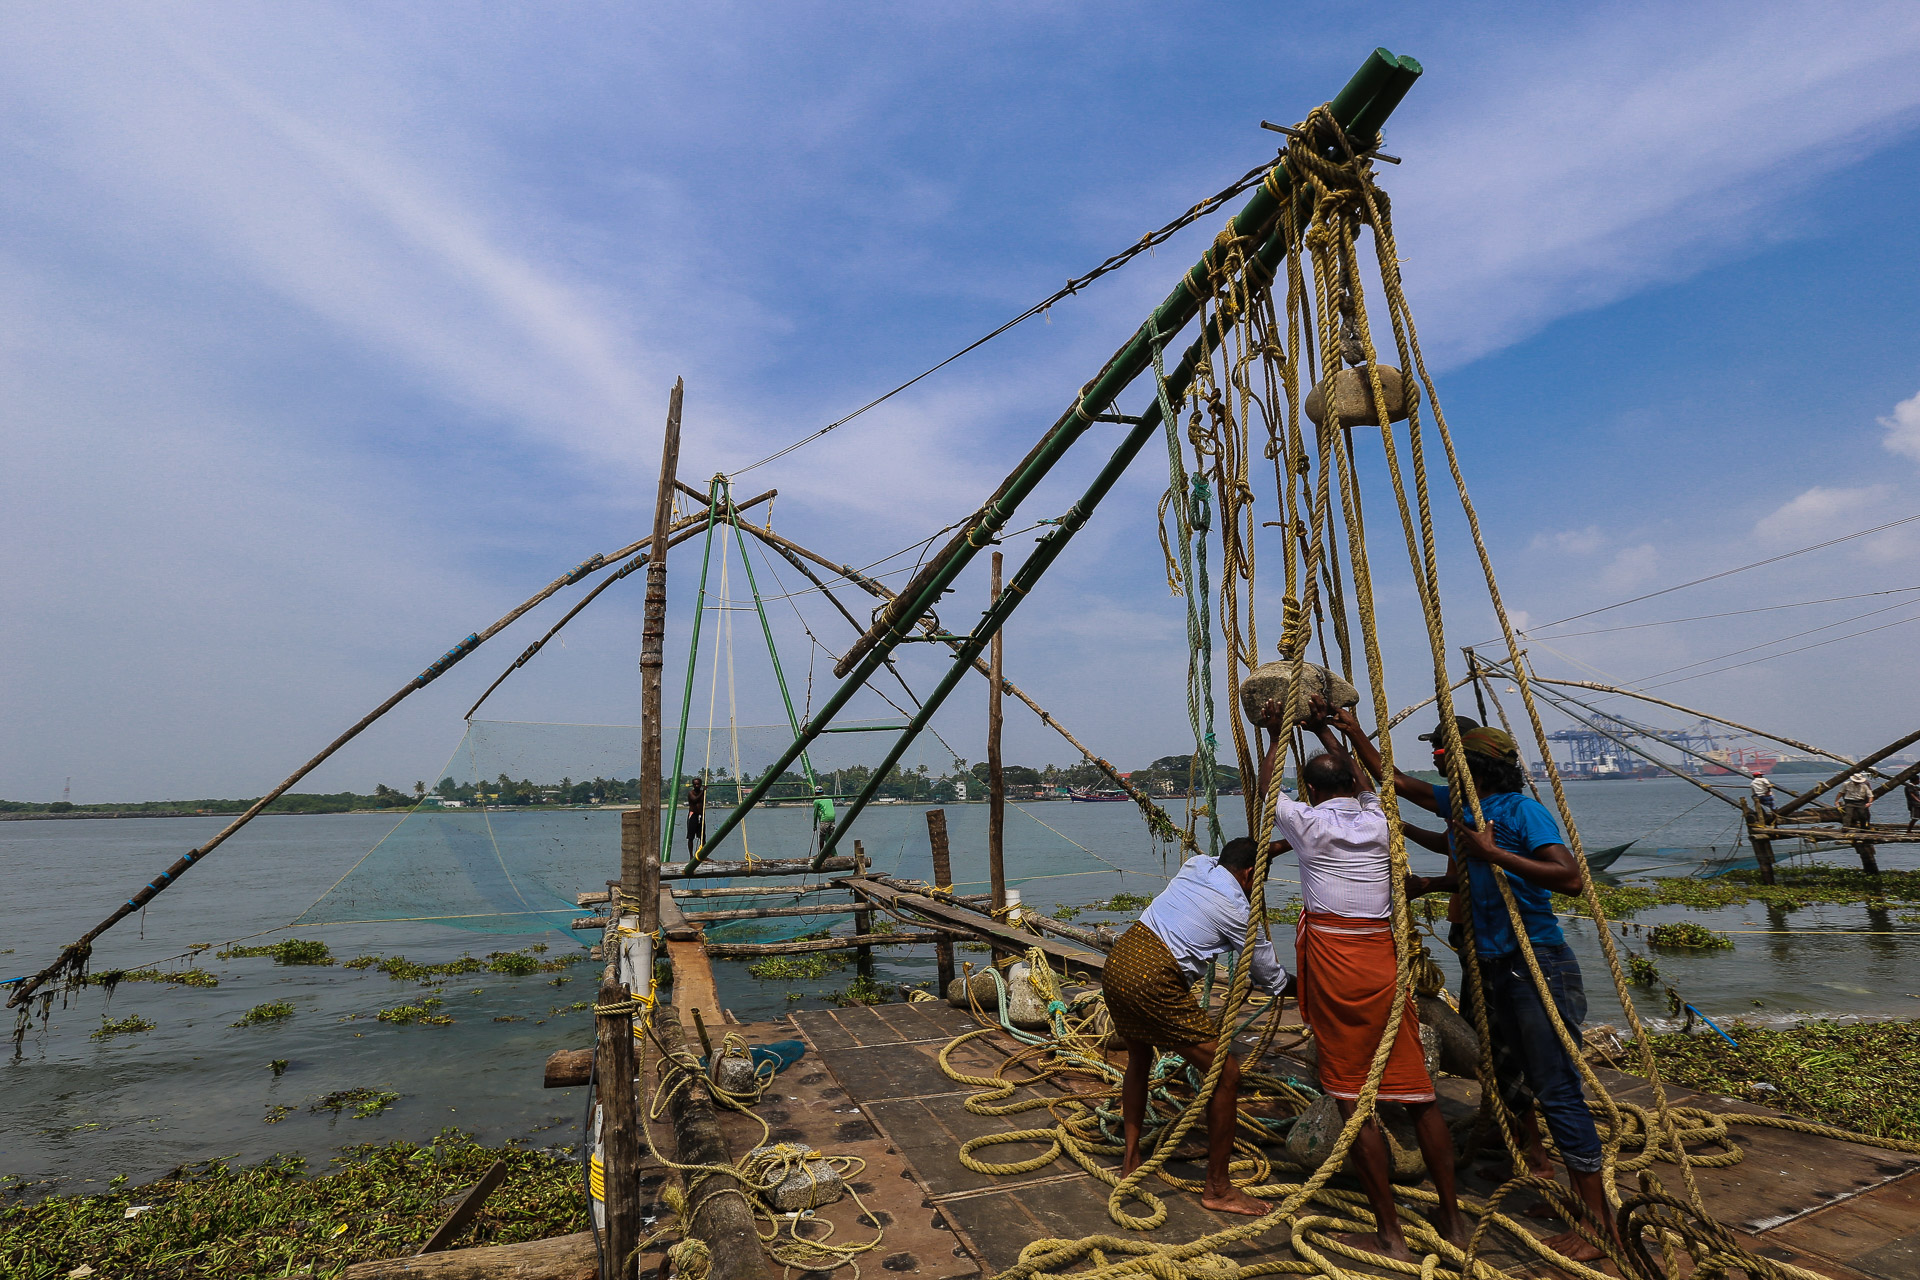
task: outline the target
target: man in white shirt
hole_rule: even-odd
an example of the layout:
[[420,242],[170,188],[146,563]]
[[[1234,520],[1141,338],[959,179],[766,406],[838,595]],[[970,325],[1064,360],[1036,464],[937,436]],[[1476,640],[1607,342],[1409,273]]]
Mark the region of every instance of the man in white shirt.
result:
[[[1307,802],[1277,795],[1274,834],[1298,854],[1304,905],[1297,932],[1298,997],[1303,1018],[1314,1033],[1319,1083],[1350,1120],[1392,1013],[1398,972],[1391,922],[1391,866],[1388,822],[1379,798],[1358,761],[1338,741],[1316,699],[1310,725],[1325,749],[1305,762],[1298,775]],[[1375,1096],[1406,1105],[1440,1201],[1434,1227],[1461,1248],[1470,1236],[1457,1206],[1452,1145],[1423,1056],[1416,1007],[1408,998]],[[1397,1219],[1386,1146],[1376,1121],[1369,1120],[1353,1146],[1361,1181],[1376,1214],[1378,1250],[1401,1261],[1414,1260]],[[1282,740],[1276,732],[1259,774],[1264,795]],[[1270,731],[1278,728],[1280,707],[1268,707],[1262,717]]]
[[[1189,859],[1109,953],[1103,972],[1103,995],[1115,1029],[1127,1045],[1128,1061],[1121,1094],[1125,1152],[1122,1174],[1131,1174],[1142,1162],[1140,1146],[1155,1050],[1179,1054],[1204,1072],[1210,1070],[1216,1052],[1228,1053],[1207,1111],[1208,1167],[1201,1203],[1210,1210],[1259,1216],[1268,1208],[1232,1184],[1229,1170],[1235,1127],[1239,1070],[1237,1058],[1219,1044],[1219,1032],[1190,989],[1212,960],[1243,948],[1251,919],[1250,891],[1256,842],[1244,837],[1226,843],[1218,857],[1199,855]],[[1292,988],[1292,979],[1275,959],[1270,941],[1258,930],[1249,959],[1251,984],[1278,998]]]
[[1873,792],[1870,780],[1865,773],[1854,773],[1840,788],[1837,796],[1842,808],[1843,826],[1865,829],[1870,823]]
[[1775,817],[1775,786],[1765,775],[1754,775],[1751,780],[1750,787],[1758,814],[1770,820]]

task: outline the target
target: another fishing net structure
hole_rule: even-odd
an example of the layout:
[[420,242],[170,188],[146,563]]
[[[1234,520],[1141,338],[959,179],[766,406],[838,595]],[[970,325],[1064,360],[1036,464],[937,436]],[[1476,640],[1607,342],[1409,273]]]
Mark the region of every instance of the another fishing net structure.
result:
[[[402,820],[294,923],[299,926],[376,922],[423,922],[483,933],[520,934],[565,930],[578,915],[577,894],[603,887],[609,869],[618,865],[620,807],[638,803],[641,730],[636,726],[473,721],[439,780]],[[692,728],[683,780],[704,776],[709,814],[730,809],[736,791],[752,786],[790,738],[788,725],[717,725]],[[776,784],[774,800],[757,808],[715,856],[731,860],[798,858],[810,853],[815,839],[811,789],[797,774]],[[883,783],[883,793],[905,802],[951,795],[956,761],[931,736]],[[875,734],[831,734],[813,754],[816,782],[831,795],[865,782],[873,767]],[[821,926],[809,916],[720,928],[762,940],[796,936]],[[767,896],[730,900],[728,905],[779,905],[793,896],[784,885]],[[682,805],[673,857],[684,861],[686,810]],[[728,879],[702,880],[702,885],[725,886]]]

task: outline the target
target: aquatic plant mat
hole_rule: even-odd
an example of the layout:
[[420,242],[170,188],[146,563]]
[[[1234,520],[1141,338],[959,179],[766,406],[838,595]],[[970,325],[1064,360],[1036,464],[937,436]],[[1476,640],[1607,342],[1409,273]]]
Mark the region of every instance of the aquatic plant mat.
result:
[[457,1243],[464,1246],[527,1241],[584,1230],[586,1205],[579,1163],[514,1147],[486,1148],[458,1130],[448,1129],[425,1146],[408,1142],[350,1147],[324,1171],[295,1156],[277,1157],[251,1167],[208,1161],[144,1187],[119,1187],[105,1195],[54,1198],[0,1207],[0,1275],[36,1279],[74,1274],[161,1280],[294,1275],[335,1277],[351,1262],[413,1254],[450,1213],[448,1198],[477,1182],[496,1159],[508,1162],[507,1176]]
[[[980,1090],[957,1082],[940,1067],[940,1054],[955,1038],[982,1026],[966,1012],[933,1001],[860,1008],[797,1011],[780,1021],[737,1028],[750,1042],[799,1035],[810,1045],[806,1058],[779,1077],[757,1109],[778,1140],[804,1142],[828,1153],[858,1155],[869,1162],[853,1183],[886,1232],[880,1247],[861,1258],[863,1276],[892,1271],[938,1280],[995,1275],[1016,1264],[1022,1249],[1035,1241],[1097,1234],[1160,1242],[1191,1240],[1244,1222],[1200,1208],[1197,1195],[1161,1184],[1154,1188],[1168,1206],[1168,1222],[1152,1232],[1122,1232],[1107,1218],[1107,1187],[1063,1157],[1016,1176],[996,1176],[967,1168],[957,1151],[969,1139],[1050,1124],[1046,1110],[979,1116],[964,1106]],[[1732,1136],[1745,1158],[1724,1167],[1695,1167],[1707,1205],[1746,1250],[1843,1280],[1864,1274],[1891,1280],[1912,1280],[1920,1254],[1920,1159],[1798,1132],[1737,1126]],[[1015,1089],[1000,1104],[1063,1099],[1075,1087],[1017,1060],[1021,1045],[1002,1029],[968,1040],[948,1056],[953,1069],[976,1078],[1002,1075]],[[1221,1251],[1234,1264],[1305,1270],[1285,1227]],[[875,1229],[846,1200],[819,1212],[835,1242],[867,1241]],[[1477,1084],[1444,1076],[1439,1082],[1443,1110],[1456,1121],[1477,1107]],[[1763,1113],[1767,1110],[1668,1084],[1674,1106]],[[1650,1105],[1652,1089],[1641,1080],[1603,1069],[1602,1079],[1621,1102]],[[737,1157],[761,1133],[757,1122],[725,1111],[720,1120]],[[978,1156],[1003,1163],[1045,1154],[1045,1141],[986,1147]],[[1481,1169],[1461,1167],[1461,1191],[1479,1202],[1497,1186]],[[1304,1064],[1271,1052],[1260,1069],[1310,1079]],[[1495,1267],[1518,1271],[1527,1263],[1508,1249],[1485,1255]],[[1524,1228],[1544,1237],[1565,1229],[1559,1221],[1518,1218]],[[1174,1160],[1167,1171],[1187,1180],[1203,1176],[1200,1165]],[[1357,1275],[1386,1273],[1343,1256],[1339,1263]],[[1840,1030],[1861,1035],[1863,1052],[1875,1032],[1864,1026]],[[1336,1176],[1334,1189],[1358,1192],[1358,1182]],[[1677,1051],[1696,1048],[1678,1036],[1662,1041]],[[1285,1028],[1274,1043],[1284,1050],[1296,1037]]]

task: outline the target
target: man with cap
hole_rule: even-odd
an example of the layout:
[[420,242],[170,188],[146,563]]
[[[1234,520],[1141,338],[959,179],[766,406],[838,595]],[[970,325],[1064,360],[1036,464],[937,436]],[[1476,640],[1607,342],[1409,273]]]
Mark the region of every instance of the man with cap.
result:
[[1870,809],[1873,798],[1872,787],[1868,776],[1862,772],[1856,772],[1840,788],[1837,797],[1842,807],[1843,826],[1865,829],[1871,821]]
[[[1449,824],[1455,859],[1444,877],[1409,877],[1408,897],[1459,887],[1458,867],[1464,863],[1473,936],[1501,1095],[1510,1107],[1536,1168],[1545,1161],[1538,1134],[1538,1118],[1543,1118],[1568,1169],[1572,1185],[1597,1222],[1618,1239],[1603,1180],[1601,1141],[1586,1102],[1578,1068],[1561,1040],[1556,1020],[1577,1043],[1587,1007],[1581,971],[1552,910],[1552,893],[1579,893],[1581,872],[1550,810],[1525,794],[1525,776],[1514,739],[1502,730],[1476,726],[1460,734],[1466,763],[1488,824],[1476,829],[1470,811]],[[1396,793],[1443,817],[1451,817],[1449,786],[1429,784],[1396,771]],[[1541,1000],[1502,893],[1502,883],[1510,893],[1533,954],[1554,1000],[1551,1014]],[[1545,1243],[1571,1258],[1588,1262],[1603,1255],[1571,1230]],[[1382,771],[1378,750],[1357,727],[1336,719],[1373,775]]]

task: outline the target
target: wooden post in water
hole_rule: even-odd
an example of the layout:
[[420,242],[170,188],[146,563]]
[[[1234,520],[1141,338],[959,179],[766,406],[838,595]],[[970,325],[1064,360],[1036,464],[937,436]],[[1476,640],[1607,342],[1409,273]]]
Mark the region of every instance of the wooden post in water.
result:
[[[868,907],[856,907],[854,914],[855,933],[861,936],[871,935],[872,913]],[[871,978],[872,964],[872,947],[864,946],[856,950],[856,970],[861,976]],[[865,876],[866,870],[863,842],[857,839],[853,842],[855,871],[855,876]],[[866,903],[866,897],[855,890],[854,899],[857,903]]]
[[[1004,921],[1007,904],[1007,892],[1004,863],[1005,785],[1002,745],[1003,709],[1002,705],[1004,628],[996,630],[991,640],[990,656],[987,751],[989,804],[988,845],[991,903],[995,917]],[[995,550],[991,563],[991,605],[998,605],[1003,589],[1003,555]]]
[[[641,1158],[632,1013],[596,1014],[598,1100],[600,1105],[606,1221],[606,1280],[632,1280],[636,1273],[630,1261],[642,1236],[642,1206],[638,1177]],[[597,995],[600,1007],[618,1007],[628,1003],[629,995],[617,972],[617,953],[610,959]]]
[[[951,891],[953,879],[946,818],[943,808],[928,809],[926,816],[929,831],[935,887]],[[954,950],[951,942],[945,941],[936,944],[938,997],[945,998],[955,976]]]
[[1741,803],[1742,812],[1747,822],[1750,842],[1754,850],[1762,884],[1770,885],[1776,884],[1775,862],[1771,838],[1754,834],[1755,829],[1762,820],[1763,811],[1750,801],[1743,799]]

